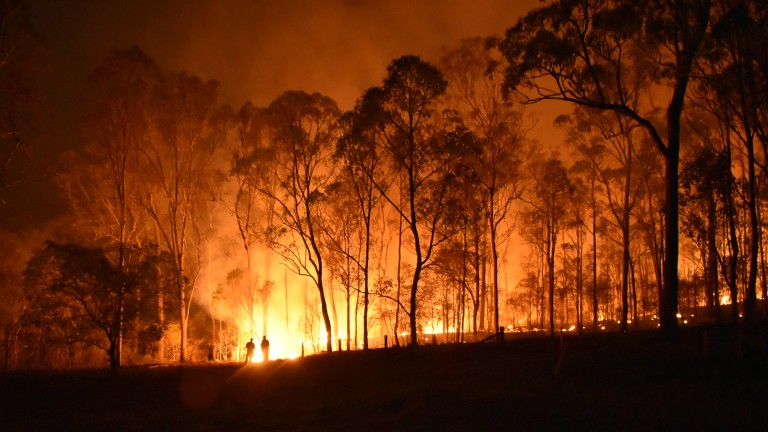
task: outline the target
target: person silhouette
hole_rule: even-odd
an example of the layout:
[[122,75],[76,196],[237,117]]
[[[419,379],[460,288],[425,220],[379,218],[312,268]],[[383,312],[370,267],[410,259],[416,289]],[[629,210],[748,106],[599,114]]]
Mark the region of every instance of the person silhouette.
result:
[[270,343],[267,339],[264,335],[260,345],[262,352],[264,361],[268,361],[269,359],[269,349]]
[[255,349],[255,343],[253,342],[253,338],[251,338],[249,342],[246,345],[246,352],[247,350],[245,362],[246,364],[252,361]]

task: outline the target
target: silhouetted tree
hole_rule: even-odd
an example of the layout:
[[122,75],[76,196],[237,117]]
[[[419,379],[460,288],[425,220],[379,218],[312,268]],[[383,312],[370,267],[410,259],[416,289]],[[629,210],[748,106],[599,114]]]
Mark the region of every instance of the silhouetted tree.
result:
[[631,230],[631,214],[637,201],[640,190],[640,177],[637,173],[634,141],[639,138],[634,133],[637,128],[626,125],[626,120],[618,116],[602,116],[601,113],[585,109],[576,109],[570,121],[569,137],[585,160],[589,161],[598,181],[604,186],[604,194],[607,204],[608,213],[612,217],[605,220],[619,231],[621,238],[616,240],[622,248],[621,313],[621,330],[626,332],[629,307],[629,284],[632,276],[630,272],[631,256],[630,252]]
[[414,263],[408,312],[410,320],[411,344],[415,346],[418,342],[417,330],[419,283],[423,269],[430,260],[434,249],[444,239],[438,237],[438,225],[444,213],[447,168],[456,153],[451,143],[444,139],[443,129],[435,117],[436,104],[445,91],[447,83],[438,69],[416,56],[403,56],[393,61],[389,66],[382,85],[368,90],[363,97],[363,110],[376,120],[373,126],[378,129],[377,149],[387,156],[388,172],[368,172],[379,191],[408,227],[414,255]]
[[[716,322],[720,321],[719,307],[720,303],[718,262],[722,262],[721,254],[718,249],[718,234],[722,218],[718,216],[724,214],[732,201],[731,191],[734,181],[730,166],[730,161],[726,153],[717,152],[709,146],[702,146],[694,159],[685,165],[681,175],[681,183],[684,193],[681,202],[683,219],[685,226],[684,233],[701,245],[705,280],[707,285],[707,305],[713,309]],[[731,266],[730,276],[725,274],[728,280],[727,284],[731,289],[730,295],[732,299],[737,298],[736,283],[731,278],[736,276],[736,265],[723,266],[724,271]],[[735,320],[737,312],[736,302],[732,301]],[[727,227],[732,216],[723,221]],[[739,253],[737,248],[733,253]]]
[[49,242],[30,259],[25,272],[25,284],[31,309],[24,313],[32,319],[42,320],[37,323],[47,331],[58,334],[63,342],[81,342],[95,346],[105,351],[109,357],[110,367],[114,370],[120,366],[119,345],[122,325],[125,318],[125,297],[136,287],[135,274],[129,281],[125,272],[115,267],[101,249],[74,244],[60,244]]
[[475,38],[462,41],[458,48],[450,52],[441,59],[440,66],[448,82],[448,93],[451,103],[461,114],[466,124],[479,138],[477,142],[481,150],[477,152],[471,152],[465,157],[486,197],[484,201],[490,235],[490,249],[492,262],[491,275],[494,300],[494,329],[499,328],[499,247],[507,241],[508,235],[502,228],[515,200],[521,192],[521,171],[529,155],[522,110],[504,101],[503,92],[505,60],[501,54],[496,40]]
[[344,116],[343,120],[344,134],[337,144],[336,156],[343,165],[340,175],[340,181],[345,181],[350,186],[345,189],[350,192],[356,206],[354,208],[362,224],[362,241],[361,256],[349,256],[363,274],[363,349],[368,349],[368,318],[370,299],[370,266],[373,243],[372,226],[374,211],[381,199],[381,195],[376,188],[372,176],[365,173],[375,173],[383,163],[382,155],[377,152],[376,141],[378,132],[374,125],[377,119],[370,117],[363,111],[364,107],[361,99],[356,105],[355,109]]
[[[529,13],[508,30],[501,48],[509,62],[505,83],[509,90],[531,102],[549,99],[563,101],[618,114],[644,129],[664,156],[666,165],[665,176],[665,244],[663,302],[661,306],[661,326],[664,331],[673,331],[677,328],[678,290],[678,170],[680,158],[680,131],[681,115],[694,61],[708,28],[711,6],[711,0],[688,0],[677,2],[658,0],[559,0]],[[647,79],[669,96],[664,122],[658,122],[641,111],[655,105],[645,101],[636,105],[636,82]],[[655,92],[647,92],[649,98]]]
[[[764,129],[765,119],[764,112],[768,106],[766,91],[768,87],[768,75],[764,69],[768,62],[768,40],[764,6],[755,1],[744,1],[731,4],[718,3],[714,28],[706,45],[705,61],[700,62],[699,70],[711,92],[709,106],[721,124],[721,129],[728,140],[738,144],[745,150],[746,191],[745,202],[749,224],[749,241],[745,248],[749,260],[744,301],[744,322],[752,323],[757,299],[756,292],[761,231],[758,216],[758,189],[756,143],[760,129]],[[763,138],[763,151],[767,146]],[[763,165],[763,173],[768,172]]]
[[[111,257],[118,272],[125,273],[129,265],[127,250],[138,246],[144,238],[144,209],[135,198],[140,184],[139,152],[148,133],[148,119],[152,86],[159,77],[160,72],[156,64],[139,49],[135,47],[127,50],[114,50],[90,76],[91,91],[94,107],[84,126],[88,142],[83,156],[73,153],[67,154],[57,176],[59,186],[63,188],[74,215],[87,231],[91,231],[97,241],[115,250],[115,256]],[[118,315],[119,327],[116,358],[119,367],[121,361],[122,339],[122,317]],[[122,290],[117,297],[122,302]]]
[[539,220],[541,230],[529,231],[528,236],[530,241],[538,247],[545,256],[546,266],[546,277],[548,289],[548,310],[550,334],[554,335],[554,322],[555,312],[554,308],[555,288],[555,261],[558,242],[558,237],[561,233],[566,223],[565,216],[566,206],[573,191],[573,186],[560,159],[550,158],[533,165],[533,183],[530,193],[531,196],[523,199],[530,207],[528,213],[531,219]]
[[310,278],[317,288],[323,320],[328,337],[326,350],[333,351],[333,335],[324,285],[324,252],[322,248],[322,229],[323,195],[335,175],[332,157],[337,136],[336,123],[340,115],[337,104],[332,99],[317,93],[309,94],[298,91],[288,91],[273,101],[268,108],[273,137],[269,146],[255,149],[245,157],[237,161],[237,170],[247,174],[247,181],[266,198],[274,201],[275,205],[272,209],[275,223],[268,227],[266,239],[269,245],[295,273]]
[[186,361],[188,320],[201,259],[200,255],[189,253],[200,244],[198,218],[205,209],[203,203],[211,198],[207,193],[211,172],[211,162],[223,143],[224,120],[229,116],[225,109],[216,111],[215,106],[219,84],[214,81],[203,82],[200,78],[182,73],[174,73],[161,77],[153,86],[150,116],[150,131],[141,148],[141,162],[144,184],[139,196],[140,201],[153,221],[161,243],[175,259],[174,273],[179,301],[180,333],[180,363]]

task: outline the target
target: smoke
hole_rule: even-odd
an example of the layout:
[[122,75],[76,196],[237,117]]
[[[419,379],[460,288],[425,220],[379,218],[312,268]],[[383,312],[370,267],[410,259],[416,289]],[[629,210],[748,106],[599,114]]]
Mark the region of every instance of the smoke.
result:
[[337,100],[343,108],[349,109],[366,88],[379,83],[390,60],[405,54],[417,54],[428,60],[437,60],[442,49],[456,45],[461,38],[501,34],[522,13],[536,4],[535,0],[464,0],[393,2],[386,0],[270,1],[230,0],[226,1],[204,0],[193,1],[173,0],[162,2],[140,0],[120,5],[123,25],[130,28],[126,20],[141,17],[134,41],[168,69],[183,70],[223,82],[223,100],[237,107],[247,100],[264,106],[285,90],[318,91]]
[[461,39],[475,36],[500,35],[522,14],[539,4],[539,0],[419,0],[408,2],[385,0],[162,0],[68,0],[38,0],[29,4],[29,17],[47,51],[48,74],[39,85],[47,95],[46,123],[39,126],[43,139],[36,143],[36,160],[21,185],[8,192],[9,205],[0,206],[0,227],[16,230],[43,223],[60,215],[64,208],[49,175],[63,151],[82,148],[81,121],[88,109],[83,101],[88,76],[106,57],[112,49],[139,46],[167,72],[185,71],[205,79],[215,79],[221,82],[221,101],[238,109],[246,100],[263,107],[287,89],[322,93],[336,100],[342,109],[351,109],[356,99],[369,87],[379,85],[391,60],[406,54],[416,54],[429,61],[437,61],[443,51],[456,46]]

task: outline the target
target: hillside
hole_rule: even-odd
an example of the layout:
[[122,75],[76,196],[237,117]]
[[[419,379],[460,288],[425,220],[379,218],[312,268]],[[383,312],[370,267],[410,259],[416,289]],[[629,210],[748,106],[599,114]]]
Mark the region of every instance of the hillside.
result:
[[228,364],[125,368],[114,376],[106,371],[19,372],[0,375],[1,430],[184,430],[188,431],[245,430],[557,430],[764,430],[768,422],[764,410],[768,405],[768,365],[764,335],[751,337],[739,355],[735,331],[706,328],[684,329],[675,340],[662,339],[654,332],[517,339],[500,344],[471,344],[335,353],[247,366]]

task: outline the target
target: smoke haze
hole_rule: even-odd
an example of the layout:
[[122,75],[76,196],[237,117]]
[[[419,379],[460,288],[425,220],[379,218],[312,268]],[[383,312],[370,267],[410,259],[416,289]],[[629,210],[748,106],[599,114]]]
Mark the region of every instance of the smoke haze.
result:
[[298,0],[284,1],[250,0],[41,0],[30,3],[30,19],[47,51],[48,77],[41,85],[49,100],[37,143],[34,163],[21,186],[9,191],[7,204],[0,206],[0,229],[19,230],[46,222],[59,214],[63,205],[50,179],[61,153],[82,146],[80,130],[81,119],[87,111],[83,101],[88,76],[114,48],[140,47],[166,71],[182,71],[221,83],[220,101],[238,108],[247,101],[263,106],[288,89],[322,93],[336,100],[343,109],[350,109],[366,88],[379,84],[391,60],[405,54],[416,54],[429,61],[436,61],[444,50],[455,47],[461,39],[474,36],[501,35],[519,16],[539,3],[535,0],[423,0],[413,1],[369,0]]

